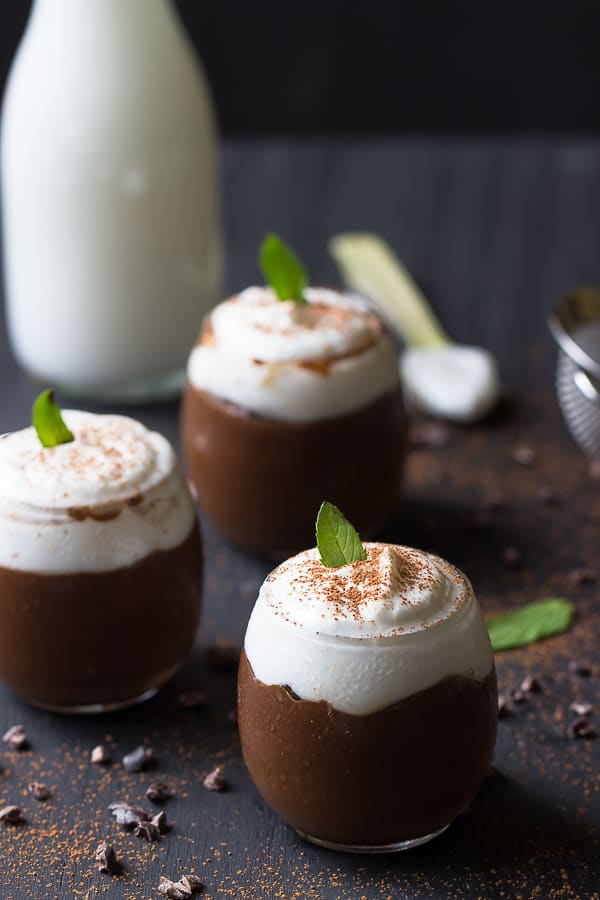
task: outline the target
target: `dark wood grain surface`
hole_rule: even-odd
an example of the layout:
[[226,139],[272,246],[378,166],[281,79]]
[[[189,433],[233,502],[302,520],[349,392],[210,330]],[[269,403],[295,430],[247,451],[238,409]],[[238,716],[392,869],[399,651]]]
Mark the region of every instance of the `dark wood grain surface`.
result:
[[[256,280],[255,247],[267,229],[279,230],[304,256],[315,280],[336,281],[324,247],[329,236],[341,229],[375,229],[390,240],[420,280],[451,333],[461,341],[482,343],[497,351],[508,396],[491,420],[473,429],[452,429],[445,449],[413,451],[408,468],[405,499],[383,537],[437,551],[468,571],[487,614],[550,594],[572,597],[579,615],[571,632],[533,647],[498,655],[500,687],[507,692],[531,671],[541,679],[543,691],[516,705],[514,714],[500,722],[496,761],[500,775],[486,782],[470,811],[432,844],[398,856],[352,857],[307,846],[265,807],[254,790],[241,760],[236,729],[229,716],[235,702],[235,673],[210,670],[203,651],[218,636],[241,642],[248,614],[268,564],[233,551],[204,523],[206,568],[204,616],[196,652],[174,683],[146,705],[101,718],[60,717],[30,709],[6,690],[0,690],[0,730],[23,722],[32,748],[19,754],[0,747],[0,804],[19,803],[28,821],[21,827],[0,826],[0,897],[4,900],[105,897],[126,900],[155,898],[160,875],[198,874],[207,885],[206,897],[350,900],[385,898],[600,898],[600,741],[568,739],[569,703],[582,697],[594,703],[593,720],[600,731],[600,583],[577,584],[574,569],[599,566],[600,484],[565,432],[553,395],[554,350],[545,329],[544,315],[564,289],[578,283],[600,283],[600,145],[576,141],[515,143],[408,141],[303,144],[272,141],[230,145],[224,155],[229,290]],[[116,827],[106,807],[115,800],[144,801],[144,788],[156,776],[169,783],[176,794],[164,807],[176,827],[157,844],[150,845]],[[0,429],[5,431],[26,425],[36,388],[18,371],[3,339],[0,345]],[[153,746],[158,762],[153,772],[127,776],[120,765],[121,756],[145,740]],[[171,405],[132,409],[132,413],[177,442],[177,408]],[[125,873],[117,880],[96,872],[94,852],[100,838],[113,842]],[[192,686],[207,691],[206,710],[179,710],[176,693]],[[229,791],[209,794],[201,778],[217,763],[225,765]],[[102,740],[109,745],[115,763],[102,769],[88,763],[89,750]],[[51,786],[52,798],[43,804],[28,796],[25,786],[34,778]],[[522,442],[536,451],[532,466],[514,461],[513,449]],[[586,660],[593,669],[586,679],[568,671],[570,659]],[[520,561],[508,566],[505,548],[516,547]],[[157,628],[168,628],[167,608]]]

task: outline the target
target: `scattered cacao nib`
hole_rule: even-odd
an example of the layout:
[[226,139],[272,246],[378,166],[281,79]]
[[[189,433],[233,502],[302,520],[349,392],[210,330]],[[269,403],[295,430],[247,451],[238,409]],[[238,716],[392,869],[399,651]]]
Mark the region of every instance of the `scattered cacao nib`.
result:
[[590,477],[594,480],[600,480],[600,459],[596,459],[591,462],[589,467],[589,471]]
[[48,787],[43,783],[37,781],[33,781],[28,784],[28,792],[37,800],[43,802],[51,797],[51,793]]
[[160,831],[158,827],[150,821],[140,821],[135,827],[133,832],[135,836],[152,843],[160,840]]
[[239,663],[240,651],[239,647],[231,641],[223,639],[218,639],[212,646],[207,649],[205,656],[206,663],[209,668],[219,671],[233,671],[237,669]]
[[449,428],[441,423],[431,422],[423,422],[412,426],[409,431],[409,442],[411,447],[415,449],[441,450],[447,446],[451,440],[451,432]]
[[105,745],[98,745],[93,748],[90,754],[90,762],[96,765],[108,765],[111,760]]
[[581,677],[587,677],[591,676],[592,672],[590,665],[583,661],[579,660],[571,660],[568,664],[568,671]]
[[146,790],[146,796],[151,802],[158,803],[164,802],[172,796],[168,786],[165,782],[155,781],[150,784]]
[[523,694],[538,693],[542,692],[542,685],[539,679],[529,673],[522,681],[520,685],[520,690]]
[[498,694],[498,718],[501,719],[511,716],[513,712],[511,705],[507,697],[502,694]]
[[203,785],[207,790],[217,792],[223,791],[227,788],[227,784],[223,776],[223,772],[224,770],[222,766],[217,766],[204,778]]
[[516,546],[506,546],[502,551],[502,558],[505,566],[512,569],[520,566],[522,559],[521,552]]
[[229,710],[227,714],[228,721],[233,725],[236,726],[238,725],[238,719],[237,708],[234,707]]
[[579,739],[592,739],[597,737],[597,734],[594,728],[587,718],[583,717],[579,717],[569,724],[567,733],[570,738]]
[[109,806],[109,810],[114,817],[118,825],[128,828],[132,828],[141,822],[147,821],[152,817],[141,808],[133,806],[125,802],[115,802]]
[[593,709],[592,704],[588,702],[584,701],[573,701],[570,706],[570,711],[574,712],[578,717],[587,717],[592,713]]
[[568,580],[573,587],[577,587],[595,583],[598,579],[598,573],[596,569],[589,567],[583,567],[571,570],[568,574]]
[[511,697],[514,703],[521,703],[525,701],[525,695],[523,691],[518,689],[513,689],[515,690],[511,690]]
[[537,492],[538,500],[543,504],[552,507],[558,505],[560,501],[560,497],[550,485],[540,485]]
[[161,835],[166,834],[170,830],[170,826],[167,823],[167,819],[166,815],[164,811],[160,811],[151,817],[150,822],[154,827],[156,827]]
[[154,754],[152,748],[144,745],[140,745],[134,750],[122,758],[122,765],[127,773],[136,773],[148,768],[154,763]]
[[532,466],[537,460],[537,454],[533,448],[525,444],[518,444],[513,448],[512,455],[514,461],[523,466]]
[[155,842],[159,840],[161,835],[165,834],[169,829],[165,813],[162,811],[154,815],[148,814],[143,810],[134,807],[130,807],[125,804],[113,804],[111,810],[115,816],[117,822],[131,828],[133,825],[133,831],[134,835],[150,842]]
[[13,825],[21,824],[25,821],[22,812],[18,806],[14,805],[8,805],[0,809],[0,822]]
[[177,701],[179,706],[185,709],[198,709],[206,707],[208,704],[208,697],[203,691],[197,690],[190,690],[179,693],[177,697]]
[[98,872],[105,873],[111,875],[116,875],[120,873],[121,867],[117,860],[113,846],[103,840],[97,847],[95,854],[95,860],[98,866]]
[[206,886],[195,876],[183,876],[178,882],[174,882],[162,875],[160,881],[158,888],[158,892],[171,900],[188,900],[195,894],[201,894]]
[[2,739],[13,751],[22,751],[28,748],[28,739],[23,725],[18,724],[13,726],[7,730]]

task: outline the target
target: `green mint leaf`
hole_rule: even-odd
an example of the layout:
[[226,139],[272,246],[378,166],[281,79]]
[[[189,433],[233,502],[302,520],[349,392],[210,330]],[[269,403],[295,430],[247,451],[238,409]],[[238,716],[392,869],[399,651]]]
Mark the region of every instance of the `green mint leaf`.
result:
[[35,400],[32,411],[32,422],[42,446],[47,448],[74,441],[74,436],[64,423],[60,410],[55,402],[52,390],[46,390]]
[[573,604],[565,598],[548,598],[505,613],[489,620],[487,624],[493,650],[498,651],[524,646],[566,631],[572,623],[575,611]]
[[364,547],[357,532],[336,506],[326,501],[320,507],[316,522],[316,536],[321,562],[326,566],[335,568],[353,562],[366,560],[367,555]]
[[267,282],[281,301],[292,300],[299,304],[305,304],[304,291],[308,283],[308,276],[306,270],[301,262],[290,248],[276,235],[272,233],[266,236],[260,248],[259,260],[260,266]]

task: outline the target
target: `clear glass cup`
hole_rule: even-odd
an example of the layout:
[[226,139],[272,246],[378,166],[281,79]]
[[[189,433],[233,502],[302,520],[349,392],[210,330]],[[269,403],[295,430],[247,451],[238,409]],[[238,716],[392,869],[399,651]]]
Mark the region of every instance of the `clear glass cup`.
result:
[[201,538],[193,501],[168,441],[132,420],[119,416],[95,416],[71,411],[64,414],[75,441],[43,449],[31,428],[6,436],[0,443],[0,677],[27,702],[58,712],[91,713],[117,709],[149,698],[173,675],[191,652],[200,614],[202,561]]
[[[468,579],[445,562],[462,593],[462,606],[445,619],[422,630],[380,638],[361,638],[308,633],[290,617],[271,618],[258,601],[250,620],[240,667],[238,687],[238,718],[244,758],[252,779],[265,801],[306,840],[332,849],[364,853],[382,853],[407,849],[432,840],[469,806],[489,768],[495,743],[497,720],[497,689],[493,656],[485,624]],[[320,700],[299,696],[286,680],[286,671],[300,673]],[[359,715],[342,710],[322,696],[335,682],[337,695],[368,711]],[[253,669],[281,672],[278,683],[264,683]],[[415,666],[423,667],[422,687],[413,692]],[[381,705],[363,699],[371,691],[381,692]],[[285,610],[285,595],[279,597],[280,610]],[[262,665],[268,653],[273,664]],[[269,639],[259,640],[258,633],[267,634]]]

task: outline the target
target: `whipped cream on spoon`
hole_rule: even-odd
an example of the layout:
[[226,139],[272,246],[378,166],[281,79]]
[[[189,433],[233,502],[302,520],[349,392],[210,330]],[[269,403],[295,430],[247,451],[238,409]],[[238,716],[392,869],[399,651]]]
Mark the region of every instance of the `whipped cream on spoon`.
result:
[[400,362],[400,369],[407,397],[415,406],[434,416],[462,423],[476,422],[492,409],[500,395],[500,381],[495,357],[484,348],[453,343],[443,329],[425,298],[406,269],[383,240],[372,233],[343,233],[333,237],[328,246],[348,286],[372,301],[407,345]]

